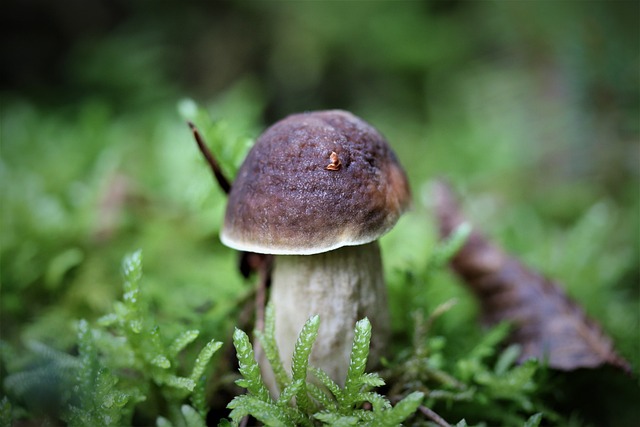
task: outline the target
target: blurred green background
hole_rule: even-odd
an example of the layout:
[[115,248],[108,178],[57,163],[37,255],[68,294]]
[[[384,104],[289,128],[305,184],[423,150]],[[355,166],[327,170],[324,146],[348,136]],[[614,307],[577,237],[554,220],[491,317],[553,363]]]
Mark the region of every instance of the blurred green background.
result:
[[[219,2],[66,0],[5,1],[0,19],[2,36],[0,185],[1,189],[1,339],[19,348],[32,339],[73,353],[77,318],[93,320],[108,312],[121,293],[120,259],[140,247],[145,259],[145,291],[162,326],[170,336],[187,327],[202,329],[204,339],[227,340],[250,286],[238,275],[236,254],[219,244],[218,233],[225,203],[195,145],[185,122],[197,105],[209,112],[196,120],[231,176],[254,138],[268,125],[292,112],[340,107],[361,116],[385,134],[408,172],[414,196],[414,208],[382,242],[399,347],[407,327],[405,273],[423,270],[437,238],[430,208],[428,180],[446,176],[462,195],[468,215],[496,241],[534,267],[561,281],[567,290],[613,336],[620,351],[637,369],[640,365],[639,140],[640,3],[636,1],[487,1]],[[463,329],[476,319],[476,304],[452,276],[412,291],[413,304],[431,308],[455,295],[462,306],[439,326],[455,347],[465,349]]]

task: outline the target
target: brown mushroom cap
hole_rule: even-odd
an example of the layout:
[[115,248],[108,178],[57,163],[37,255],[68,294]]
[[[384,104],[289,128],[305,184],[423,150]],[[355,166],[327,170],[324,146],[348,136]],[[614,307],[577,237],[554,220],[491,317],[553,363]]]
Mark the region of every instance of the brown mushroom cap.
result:
[[262,134],[250,151],[239,172],[230,192],[221,239],[224,244],[235,249],[268,254],[314,254],[329,251],[344,246],[364,244],[376,240],[392,228],[410,203],[410,193],[406,176],[395,155],[381,134],[361,119],[346,111],[332,110],[291,115],[273,125]]

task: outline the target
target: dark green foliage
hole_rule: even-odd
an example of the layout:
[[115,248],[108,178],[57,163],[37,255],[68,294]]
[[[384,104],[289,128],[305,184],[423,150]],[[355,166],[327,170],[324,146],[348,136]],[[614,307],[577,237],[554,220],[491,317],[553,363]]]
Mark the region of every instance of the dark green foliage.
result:
[[280,354],[274,339],[275,333],[275,316],[272,305],[267,305],[265,312],[265,319],[264,332],[255,329],[254,334],[257,338],[262,346],[266,357],[274,374],[277,384],[280,389],[284,389],[284,386],[290,382],[290,379],[284,368]]
[[[500,351],[501,344],[509,333],[509,325],[505,323],[497,326],[483,334],[464,354],[453,356],[448,353],[447,338],[436,334],[438,324],[446,320],[458,307],[458,299],[451,299],[433,308],[431,313],[426,319],[421,308],[413,312],[413,322],[412,351],[403,354],[385,373],[392,383],[391,394],[409,390],[418,390],[424,393],[429,406],[474,422],[485,422],[507,426],[520,426],[536,412],[542,411],[548,420],[557,420],[557,416],[553,411],[547,410],[542,402],[536,397],[544,383],[544,370],[538,361],[530,360],[519,366],[514,364],[519,354],[518,346],[510,346]],[[469,227],[464,225],[456,229],[448,239],[440,243],[434,248],[432,258],[425,266],[424,276],[430,279],[438,277],[438,272],[464,242],[469,233]]]
[[118,380],[107,367],[101,366],[95,345],[92,331],[87,322],[83,320],[78,325],[79,358],[80,362],[74,393],[78,401],[71,404],[67,420],[70,426],[118,426],[130,424],[135,403],[142,401],[145,397],[138,388],[133,387],[127,390],[120,390],[116,387]]
[[[186,330],[171,342],[167,342],[161,334],[140,288],[142,273],[142,256],[140,250],[126,258],[123,264],[124,284],[123,302],[115,302],[114,313],[104,316],[94,328],[85,320],[78,321],[78,357],[72,356],[36,342],[29,343],[30,359],[36,360],[33,368],[8,367],[16,372],[9,375],[4,382],[5,388],[28,408],[34,409],[34,400],[43,388],[56,387],[52,392],[59,394],[56,400],[48,402],[55,407],[40,410],[56,411],[70,426],[117,426],[130,425],[136,406],[150,398],[160,399],[171,421],[162,417],[163,424],[189,427],[203,425],[208,409],[205,396],[206,372],[213,355],[222,344],[212,339],[198,353],[188,376],[181,376],[178,370],[184,370],[181,352],[198,337],[199,331]],[[6,359],[9,346],[3,343],[3,354]],[[190,400],[191,406],[183,404],[186,399]]]
[[[140,394],[137,389],[140,385],[130,384],[129,393],[143,401],[148,394],[150,385],[155,385],[159,390],[168,412],[175,425],[193,426],[204,423],[208,408],[205,402],[205,386],[204,375],[213,355],[223,343],[211,340],[199,352],[190,373],[186,376],[181,376],[178,371],[181,365],[179,357],[182,350],[195,340],[200,332],[196,330],[185,330],[167,345],[161,335],[159,326],[154,325],[144,295],[141,294],[140,285],[142,274],[142,253],[138,251],[126,258],[123,264],[124,282],[123,302],[115,305],[115,313],[102,317],[99,321],[101,330],[94,333],[100,340],[104,349],[126,356],[125,363],[115,363],[113,369],[134,369],[143,379],[137,382],[144,388]],[[97,363],[89,356],[82,356],[87,361],[82,371],[91,370],[91,365]],[[117,397],[123,407],[127,399],[122,395]],[[181,404],[189,396],[192,406]],[[107,359],[113,363],[116,359],[107,354]],[[98,381],[104,373],[98,370]],[[86,324],[81,322],[80,329],[85,328]],[[110,381],[115,386],[115,379]]]
[[60,416],[61,410],[69,401],[73,395],[74,377],[82,365],[77,358],[39,342],[32,341],[25,344],[28,350],[27,355],[19,357],[8,343],[2,342],[2,354],[8,373],[4,379],[3,384],[7,394],[23,405],[27,410],[36,413],[51,412]]
[[[304,325],[297,341],[292,359],[292,374],[290,379],[282,367],[282,362],[276,358],[276,347],[273,333],[275,318],[272,307],[267,307],[265,334],[257,334],[265,347],[265,352],[274,372],[279,372],[280,393],[275,403],[262,380],[259,367],[256,361],[252,346],[247,335],[238,328],[233,335],[242,378],[236,383],[247,390],[248,394],[237,397],[227,406],[232,409],[230,417],[236,426],[245,417],[249,415],[270,426],[315,425],[319,423],[336,426],[397,426],[415,413],[423,398],[423,393],[415,392],[408,395],[393,407],[387,398],[370,390],[385,384],[377,374],[365,373],[371,335],[371,324],[366,318],[356,323],[354,339],[345,385],[342,389],[321,370],[309,366],[308,361],[318,332],[320,317],[312,316]],[[361,409],[365,401],[371,405],[371,411]],[[310,371],[322,387],[308,377]],[[291,403],[295,396],[295,406]]]
[[[115,305],[115,313],[103,317],[98,321],[101,327],[114,332],[115,336],[101,333],[101,338],[109,342],[110,347],[119,353],[128,355],[128,363],[118,368],[138,369],[147,380],[160,386],[166,396],[175,396],[176,400],[196,391],[200,379],[208,362],[215,351],[221,346],[221,342],[211,341],[205,346],[196,360],[194,368],[189,376],[178,376],[177,356],[184,347],[197,338],[199,331],[189,330],[183,332],[168,345],[164,345],[160,332],[159,326],[152,324],[148,316],[149,312],[144,299],[140,294],[140,284],[142,263],[141,252],[138,251],[125,259],[123,264],[124,282],[123,302]],[[125,340],[117,340],[122,336]]]
[[542,414],[538,413],[533,415],[528,419],[524,425],[524,427],[537,427],[539,426],[541,421],[542,421]]
[[6,396],[0,401],[0,427],[11,427],[12,421],[12,411],[11,404]]
[[238,385],[248,390],[249,394],[267,403],[271,403],[268,390],[262,381],[260,375],[260,369],[256,361],[252,346],[248,337],[243,331],[237,329],[234,333],[234,344],[239,363],[239,370],[244,379],[238,381]]
[[294,348],[292,360],[292,382],[302,381],[302,382],[296,394],[296,403],[298,407],[302,412],[307,413],[312,412],[314,408],[309,400],[307,393],[306,381],[310,354],[317,335],[320,322],[318,315],[312,317],[304,324]]
[[[507,426],[520,426],[534,412],[544,409],[544,405],[535,397],[539,386],[535,384],[542,379],[539,363],[534,360],[530,360],[521,365],[513,365],[519,350],[515,347],[509,347],[498,354],[498,346],[506,336],[508,329],[506,323],[493,329],[472,349],[464,356],[454,361],[446,357],[446,340],[442,337],[433,337],[428,334],[429,329],[425,325],[433,322],[434,316],[441,315],[452,304],[447,304],[442,310],[438,310],[426,321],[420,316],[416,316],[416,333],[413,353],[388,373],[393,378],[397,389],[400,384],[404,387],[423,391],[430,406],[436,408],[446,408],[447,413],[468,414],[466,418]],[[552,419],[558,418],[554,413],[545,410],[545,415]]]

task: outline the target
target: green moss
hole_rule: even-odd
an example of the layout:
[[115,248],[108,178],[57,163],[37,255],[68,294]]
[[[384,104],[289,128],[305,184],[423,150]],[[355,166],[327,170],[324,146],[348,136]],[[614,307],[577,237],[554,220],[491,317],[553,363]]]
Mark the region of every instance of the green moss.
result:
[[[513,365],[518,349],[501,347],[506,325],[486,332],[478,323],[477,301],[443,265],[458,244],[438,245],[427,181],[444,174],[460,192],[468,217],[498,243],[531,266],[562,282],[568,294],[601,324],[636,371],[640,363],[638,343],[639,220],[638,125],[638,5],[634,2],[563,3],[552,7],[544,2],[380,2],[365,8],[355,3],[219,2],[188,5],[169,1],[155,4],[75,11],[87,20],[66,20],[62,2],[28,12],[30,17],[51,16],[54,33],[25,19],[20,29],[6,28],[13,47],[28,42],[27,56],[3,64],[0,167],[0,374],[2,378],[1,423],[33,423],[201,425],[207,414],[210,425],[229,416],[228,402],[244,398],[244,407],[280,419],[271,405],[232,386],[236,373],[228,356],[234,328],[251,328],[244,310],[253,288],[237,273],[237,254],[219,244],[218,236],[226,198],[215,184],[184,121],[197,123],[230,178],[234,176],[254,138],[269,124],[292,112],[324,108],[345,108],[363,117],[384,133],[408,172],[414,198],[413,208],[381,242],[389,294],[393,336],[382,372],[359,375],[371,408],[399,407],[400,398],[421,391],[423,403],[458,425],[535,425],[541,416],[545,425],[630,425],[639,418],[637,373],[628,378],[606,369],[573,373],[547,371],[543,361]],[[344,392],[301,358],[295,380],[278,367],[279,351],[268,343],[269,324],[261,340],[286,399],[273,405],[295,409],[288,421],[299,422],[319,407],[315,421],[348,424],[372,415],[356,406],[340,413],[336,397]],[[135,276],[140,258],[129,257],[123,298],[120,258],[137,247],[145,254],[145,278]],[[330,393],[303,379],[304,372],[318,378]],[[309,401],[303,411],[290,403],[307,394]],[[423,426],[428,421],[419,414],[409,422]],[[32,34],[52,43],[33,43]]]

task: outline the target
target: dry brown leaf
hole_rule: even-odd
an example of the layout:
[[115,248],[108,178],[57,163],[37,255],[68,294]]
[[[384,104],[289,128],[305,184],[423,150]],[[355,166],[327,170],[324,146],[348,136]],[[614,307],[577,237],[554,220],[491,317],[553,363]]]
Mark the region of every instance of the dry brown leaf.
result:
[[[587,317],[578,304],[568,298],[559,285],[524,265],[487,240],[482,234],[474,230],[463,247],[450,262],[454,270],[465,282],[479,299],[485,322],[490,326],[506,320],[514,326],[509,342],[519,344],[522,349],[520,359],[536,358],[547,361],[551,368],[570,371],[580,368],[594,368],[608,363],[629,372],[630,364],[615,352],[612,339],[605,334],[597,323]],[[461,212],[454,194],[447,184],[438,181],[434,185],[435,209],[441,236],[446,237],[466,220]]]

